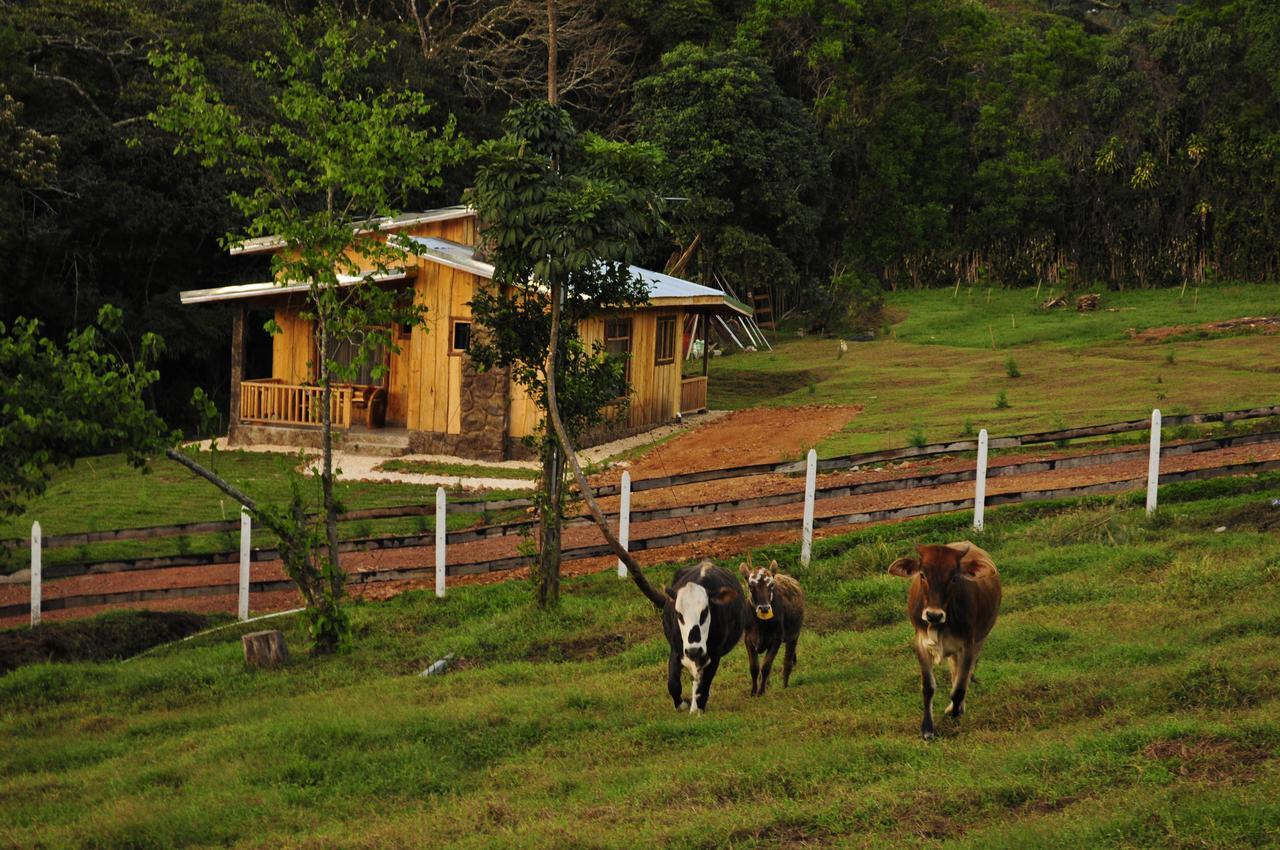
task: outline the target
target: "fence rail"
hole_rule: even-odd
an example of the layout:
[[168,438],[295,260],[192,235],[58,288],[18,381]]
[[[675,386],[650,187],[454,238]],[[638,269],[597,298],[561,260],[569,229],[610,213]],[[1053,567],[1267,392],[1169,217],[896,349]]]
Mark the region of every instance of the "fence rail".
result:
[[[44,537],[45,549],[97,543],[234,532],[239,529],[239,519],[53,535]],[[630,481],[632,492],[762,474],[794,474],[804,471],[803,461],[747,465]],[[977,451],[976,439],[841,456],[817,461],[817,470],[827,472],[895,460]],[[1004,448],[1042,444],[1068,439],[1149,430],[1151,421],[1143,420],[1032,434],[989,438],[989,448]],[[1085,455],[992,467],[989,477],[1140,459],[1147,456],[1147,447],[1134,447]],[[1280,431],[1260,434],[1219,437],[1181,443],[1162,448],[1161,457],[1280,440]],[[635,521],[712,512],[718,509],[752,507],[785,503],[772,496],[746,500],[730,500],[631,514]],[[972,471],[861,484],[854,489],[833,488],[843,496],[920,486],[972,480]],[[1280,406],[1233,411],[1169,416],[1163,419],[1164,427],[1280,416]],[[339,522],[428,516],[436,512],[433,503],[361,509],[339,514]],[[447,514],[484,514],[533,507],[532,499],[518,498],[501,500],[448,503]],[[619,485],[604,485],[592,489],[597,498],[618,495]],[[0,539],[0,546],[29,547],[27,538]],[[818,493],[833,492],[824,488]]]
[[[49,611],[160,599],[235,594],[239,582],[229,581],[200,586],[138,590],[48,598],[43,600],[43,610]],[[675,534],[654,536],[632,540],[629,546],[630,551],[653,550],[724,537],[795,530],[797,523],[794,518],[776,520],[763,520],[689,530]],[[814,528],[821,529],[884,523],[937,514],[970,510],[975,506],[973,497],[938,501],[904,507],[836,515],[814,518]],[[986,498],[986,506],[992,506],[1110,494],[1143,489],[1148,483],[1147,475],[1120,480],[1068,487],[1021,491],[993,495]],[[1280,469],[1280,460],[1246,462],[1163,474],[1160,483],[1172,483],[1228,476],[1256,474]],[[518,555],[504,558],[448,563],[446,574],[453,577],[510,570],[530,565],[530,556]],[[356,573],[348,577],[349,586],[422,577],[437,572],[433,564]],[[612,550],[604,543],[563,549],[562,560],[570,561],[611,555]],[[289,580],[267,580],[249,583],[250,591],[257,592],[292,589],[295,585]],[[0,606],[0,617],[20,616],[28,611],[29,605],[18,603]]]

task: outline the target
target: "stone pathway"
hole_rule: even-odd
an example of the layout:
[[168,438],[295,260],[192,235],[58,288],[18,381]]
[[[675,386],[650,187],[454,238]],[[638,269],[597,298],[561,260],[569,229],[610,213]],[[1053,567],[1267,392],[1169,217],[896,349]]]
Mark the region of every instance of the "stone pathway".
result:
[[[382,470],[376,467],[393,458],[349,453],[338,450],[334,454],[334,464],[345,480],[400,483],[477,490],[534,490],[537,485],[536,480],[526,479],[485,477],[479,470],[476,476],[440,475]],[[727,411],[711,411],[707,413],[685,416],[683,422],[664,426],[625,438],[596,446],[579,453],[583,464],[599,463],[624,452],[660,441],[673,434],[710,422],[727,415]],[[514,460],[502,461],[480,461],[452,456],[423,454],[399,456],[394,461],[442,463],[504,469],[538,469],[537,461]],[[319,450],[277,445],[253,445],[228,448],[223,440],[219,440],[219,449],[228,450],[288,454],[304,453],[308,458],[319,458]],[[191,447],[206,451],[210,448],[210,439],[186,444]]]

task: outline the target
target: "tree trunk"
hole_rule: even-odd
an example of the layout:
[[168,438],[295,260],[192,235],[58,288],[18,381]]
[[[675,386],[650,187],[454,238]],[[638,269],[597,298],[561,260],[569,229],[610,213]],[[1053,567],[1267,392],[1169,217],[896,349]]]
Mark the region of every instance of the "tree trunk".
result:
[[246,666],[253,668],[272,669],[289,663],[289,654],[283,633],[278,630],[266,630],[242,635],[242,644]]
[[543,493],[545,502],[540,519],[540,544],[538,556],[538,606],[545,609],[557,607],[559,603],[561,558],[561,532],[563,508],[563,460],[554,436],[548,431],[543,450]]
[[556,24],[557,12],[555,0],[547,0],[548,30],[548,93],[547,98],[549,103],[553,105],[558,104],[558,87],[557,74],[558,54],[557,31]]
[[332,385],[332,377],[329,368],[331,342],[323,315],[320,315],[321,347],[320,366],[323,391],[322,430],[323,455],[321,481],[327,540],[329,552],[328,557],[335,570],[339,563],[336,501],[334,497],[333,464]]

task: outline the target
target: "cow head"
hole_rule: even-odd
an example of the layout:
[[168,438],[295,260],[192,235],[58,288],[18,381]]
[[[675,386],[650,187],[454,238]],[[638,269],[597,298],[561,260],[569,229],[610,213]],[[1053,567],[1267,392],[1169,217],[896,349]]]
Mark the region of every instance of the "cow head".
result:
[[741,563],[739,569],[748,586],[748,592],[755,615],[760,620],[770,620],[774,617],[773,599],[776,576],[777,562],[773,560],[768,568],[752,568],[748,562]]
[[961,562],[969,547],[959,549],[938,545],[917,546],[918,558],[899,558],[892,563],[888,570],[890,574],[918,580],[923,597],[923,605],[920,616],[926,626],[938,626],[945,623],[951,600],[958,583],[965,574]]
[[707,660],[707,644],[711,623],[711,605],[728,605],[738,600],[738,591],[730,586],[722,587],[713,594],[695,581],[684,585],[674,592],[669,587],[666,592],[672,601],[683,644],[684,655],[691,662],[700,666]]

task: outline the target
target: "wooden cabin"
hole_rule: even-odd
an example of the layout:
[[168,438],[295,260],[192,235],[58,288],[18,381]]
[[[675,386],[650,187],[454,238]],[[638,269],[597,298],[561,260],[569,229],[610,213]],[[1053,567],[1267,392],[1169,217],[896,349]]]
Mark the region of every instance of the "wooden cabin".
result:
[[[332,420],[351,451],[367,448],[384,454],[425,453],[495,460],[529,455],[521,439],[534,433],[540,423],[539,410],[504,370],[476,371],[467,353],[473,333],[471,307],[473,293],[493,277],[493,267],[474,256],[477,233],[475,211],[461,206],[399,216],[378,224],[378,233],[408,236],[415,248],[404,268],[377,276],[372,284],[361,278],[339,280],[342,285],[374,285],[412,289],[415,299],[428,308],[424,326],[393,329],[398,351],[385,353],[386,373],[375,378],[367,362],[358,381],[333,387]],[[311,322],[302,317],[308,285],[268,282],[182,292],[182,304],[234,303],[230,443],[318,446],[321,390],[315,383],[316,344]],[[587,444],[648,429],[707,408],[706,330],[717,315],[749,315],[749,309],[717,290],[634,266],[631,270],[649,285],[648,305],[591,317],[580,330],[585,341],[601,343],[611,353],[627,357],[629,405]],[[270,374],[244,378],[245,310],[271,310],[281,331],[272,337]],[[233,248],[233,254],[260,254],[281,249],[280,241],[262,237]],[[686,376],[686,358],[698,330],[704,338],[702,356]]]

